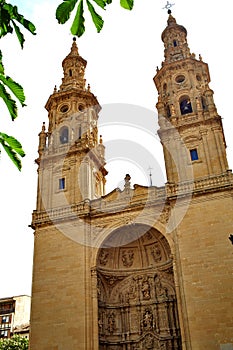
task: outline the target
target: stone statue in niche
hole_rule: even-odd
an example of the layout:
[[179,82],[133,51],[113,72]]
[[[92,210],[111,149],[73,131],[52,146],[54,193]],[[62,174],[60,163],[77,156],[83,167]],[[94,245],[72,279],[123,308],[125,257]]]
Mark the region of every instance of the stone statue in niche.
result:
[[99,261],[100,265],[105,266],[108,262],[109,253],[104,249],[101,249],[99,257]]
[[113,333],[115,331],[116,327],[115,322],[116,324],[115,317],[116,317],[114,312],[110,312],[108,315],[108,320],[107,331],[108,329],[109,333]]
[[162,259],[162,253],[160,248],[158,244],[156,244],[152,246],[151,249],[151,254],[155,262],[160,262]]
[[136,281],[132,280],[131,281],[127,283],[127,289],[125,289],[124,296],[122,294],[122,300],[126,301],[124,302],[129,302],[131,298],[132,299],[135,300],[136,298],[136,287],[135,282]]
[[157,273],[155,276],[155,288],[157,297],[162,298],[166,298],[168,293],[167,292],[167,288],[162,285],[160,276]]
[[150,309],[146,309],[143,315],[142,322],[142,328],[144,331],[147,330],[152,330],[153,328],[153,317],[152,313]]
[[143,281],[142,282],[142,288],[141,288],[144,301],[145,300],[149,300],[151,298],[150,289],[150,285],[148,279],[148,277],[144,277]]
[[124,250],[122,253],[122,262],[125,267],[131,267],[133,265],[134,257],[134,251],[131,249],[127,249],[129,250]]

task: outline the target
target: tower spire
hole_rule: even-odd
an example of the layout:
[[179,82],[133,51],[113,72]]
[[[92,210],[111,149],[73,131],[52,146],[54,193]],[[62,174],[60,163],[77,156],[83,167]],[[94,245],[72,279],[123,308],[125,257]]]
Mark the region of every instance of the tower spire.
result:
[[85,84],[86,82],[84,78],[86,65],[87,65],[87,61],[80,56],[76,42],[76,38],[74,37],[70,52],[65,58],[62,63],[64,75],[60,88],[62,91],[71,89],[72,88],[83,90],[85,89]]
[[177,24],[175,17],[172,16],[170,8],[168,11],[168,15],[167,26],[165,29],[162,33],[162,40],[164,43],[164,50],[165,62],[163,63],[168,63],[187,58],[191,56],[189,46],[188,48],[187,35],[187,31],[185,27],[181,25]]

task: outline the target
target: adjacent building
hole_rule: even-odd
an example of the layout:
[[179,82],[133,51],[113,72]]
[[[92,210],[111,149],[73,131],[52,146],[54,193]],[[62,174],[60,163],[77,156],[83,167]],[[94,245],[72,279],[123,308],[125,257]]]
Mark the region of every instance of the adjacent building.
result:
[[[17,296],[6,298],[1,298],[0,301],[0,338],[10,338],[14,333],[21,334],[25,337],[29,336],[30,309],[31,307],[31,297],[26,295],[20,295],[22,296]],[[23,328],[24,332],[16,331]],[[28,332],[25,332],[26,327]]]

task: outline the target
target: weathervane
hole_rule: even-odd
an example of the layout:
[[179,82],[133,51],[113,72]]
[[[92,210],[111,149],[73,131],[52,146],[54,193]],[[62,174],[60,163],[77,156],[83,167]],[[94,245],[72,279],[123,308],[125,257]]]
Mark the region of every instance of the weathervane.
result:
[[176,5],[173,3],[169,3],[171,2],[167,1],[166,5],[162,8],[168,10],[168,13],[171,13],[171,10],[170,10],[172,6]]

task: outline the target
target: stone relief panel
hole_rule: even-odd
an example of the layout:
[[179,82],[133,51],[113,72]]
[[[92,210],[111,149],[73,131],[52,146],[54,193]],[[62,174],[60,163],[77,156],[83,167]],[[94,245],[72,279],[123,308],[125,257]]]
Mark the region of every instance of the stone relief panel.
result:
[[121,249],[121,261],[123,265],[123,266],[127,268],[132,267],[133,263],[134,263],[135,255],[135,248],[129,248],[127,249]]
[[[163,235],[154,229],[145,228],[145,225],[131,225],[125,227],[126,233],[123,228],[115,230],[109,238],[104,244],[106,247],[100,249],[98,260],[98,266],[113,269],[121,269],[138,268],[152,266],[156,266],[163,263],[171,258],[170,248],[167,241]],[[121,242],[128,241],[130,236],[132,237],[132,241],[127,244],[121,244]],[[133,240],[135,236],[140,237],[136,240]],[[124,239],[120,237],[124,234]],[[140,230],[137,226],[141,227]]]
[[99,316],[98,322],[99,330],[99,349],[109,350],[114,349],[140,350],[153,349],[182,350],[177,307],[172,262],[170,258],[170,249],[168,244],[161,234],[155,230],[149,230],[136,241],[124,246],[100,249],[98,258],[97,269],[98,312]]

